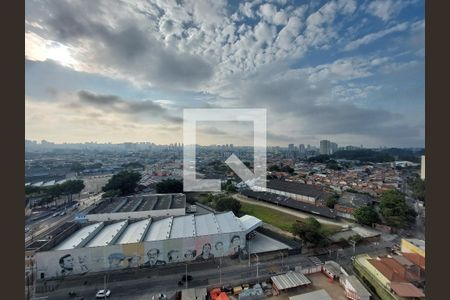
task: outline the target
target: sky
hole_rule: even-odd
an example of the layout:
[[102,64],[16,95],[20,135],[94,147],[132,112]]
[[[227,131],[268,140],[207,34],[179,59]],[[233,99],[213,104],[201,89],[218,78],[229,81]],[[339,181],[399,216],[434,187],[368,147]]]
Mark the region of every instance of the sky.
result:
[[[224,1],[216,0],[138,1],[134,0],[108,1],[27,0],[25,8],[25,139],[60,142],[153,142],[159,144],[182,142],[183,108],[265,108],[267,112],[267,144],[285,146],[289,143],[319,145],[320,140],[327,139],[342,145],[363,145],[369,147],[424,147],[425,96],[424,91],[424,1],[411,0],[331,1]],[[201,144],[221,144],[252,145],[252,124],[206,122],[199,125],[197,131]]]

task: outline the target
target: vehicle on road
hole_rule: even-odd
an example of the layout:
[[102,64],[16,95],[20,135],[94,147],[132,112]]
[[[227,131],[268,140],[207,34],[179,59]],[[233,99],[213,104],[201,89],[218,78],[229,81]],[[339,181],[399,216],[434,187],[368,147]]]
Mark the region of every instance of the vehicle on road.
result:
[[54,213],[53,213],[52,217],[55,217],[59,215],[61,213],[56,212]]
[[60,216],[64,216],[66,213],[67,212],[63,211],[60,213]]
[[186,282],[187,281],[185,280],[190,281],[194,278],[190,275],[185,276],[187,275],[183,275],[181,280],[182,282]]
[[67,294],[71,297],[75,297],[77,295],[76,292],[72,291],[71,291]]
[[158,300],[167,299],[167,296],[165,294],[161,293],[153,296],[152,295],[152,300]]
[[103,289],[101,290],[99,290],[96,294],[96,298],[105,298],[105,296],[108,297],[111,295],[111,291],[108,289],[105,290]]

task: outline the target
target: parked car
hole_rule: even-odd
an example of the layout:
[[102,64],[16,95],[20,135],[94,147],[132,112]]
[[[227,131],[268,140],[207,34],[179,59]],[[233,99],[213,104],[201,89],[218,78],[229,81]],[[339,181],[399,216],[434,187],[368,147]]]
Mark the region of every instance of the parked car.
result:
[[167,299],[167,296],[164,294],[160,293],[160,294],[152,296],[152,300],[158,300]]
[[103,289],[101,290],[99,290],[96,294],[96,298],[105,298],[105,296],[108,297],[111,295],[111,291],[108,289],[105,290]]
[[187,275],[183,275],[181,280],[184,282],[185,282],[187,281],[185,280],[190,281],[194,278],[190,275],[185,276]]

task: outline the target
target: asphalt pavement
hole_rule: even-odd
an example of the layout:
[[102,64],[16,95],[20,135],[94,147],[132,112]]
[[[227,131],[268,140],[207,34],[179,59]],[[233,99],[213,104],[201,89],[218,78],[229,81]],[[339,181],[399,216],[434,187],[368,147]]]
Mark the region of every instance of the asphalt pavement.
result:
[[[96,292],[104,287],[105,275],[107,279],[106,287],[112,291],[110,299],[118,299],[122,298],[133,299],[144,299],[158,293],[170,294],[183,289],[185,285],[179,286],[178,282],[186,272],[186,264],[173,265],[157,269],[135,269],[113,274],[100,273],[88,276],[80,276],[72,278],[67,278],[60,282],[58,289],[50,293],[35,295],[39,297],[49,297],[46,299],[67,299],[70,291],[74,291],[78,297],[84,297],[88,299],[93,299]],[[227,259],[223,259],[220,268],[220,259],[204,263],[187,264],[188,274],[194,278],[188,283],[188,287],[215,287],[266,280],[275,274],[282,273],[294,268],[302,255],[292,255],[266,260],[262,257],[262,261],[257,262],[256,257],[252,256],[251,266],[247,260],[239,261]],[[361,253],[385,253],[385,247],[390,246],[394,242],[379,242],[378,244],[374,243],[360,245],[355,248],[347,248],[319,257],[323,260],[335,260],[351,273],[351,257]]]

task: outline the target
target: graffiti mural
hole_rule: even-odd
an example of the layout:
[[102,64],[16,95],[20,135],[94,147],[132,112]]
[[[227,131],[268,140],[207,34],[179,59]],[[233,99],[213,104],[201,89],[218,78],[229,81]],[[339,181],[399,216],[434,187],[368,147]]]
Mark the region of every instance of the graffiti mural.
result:
[[156,241],[118,245],[114,245],[99,247],[91,247],[52,251],[38,252],[35,256],[39,274],[39,278],[43,273],[44,278],[66,276],[74,274],[81,274],[89,272],[98,272],[124,268],[151,267],[162,266],[171,263],[176,263],[188,261],[205,261],[224,256],[228,256],[236,258],[246,256],[245,238],[245,234],[228,233],[223,234],[207,236]]
[[153,249],[148,250],[147,255],[148,260],[144,264],[144,266],[154,266],[165,265],[166,263],[166,261],[160,259],[160,254],[161,254],[160,250],[156,248],[151,248]]
[[61,275],[64,276],[72,274],[74,270],[74,260],[72,255],[70,254],[66,254],[59,259],[59,264],[61,268]]
[[204,261],[215,258],[214,257],[214,256],[211,252],[212,248],[210,243],[205,243],[202,248],[202,252],[197,256],[195,260],[198,261]]
[[89,268],[87,266],[88,259],[87,255],[81,255],[83,256],[78,256],[78,261],[80,268],[80,269],[82,273],[86,273],[89,272]]

